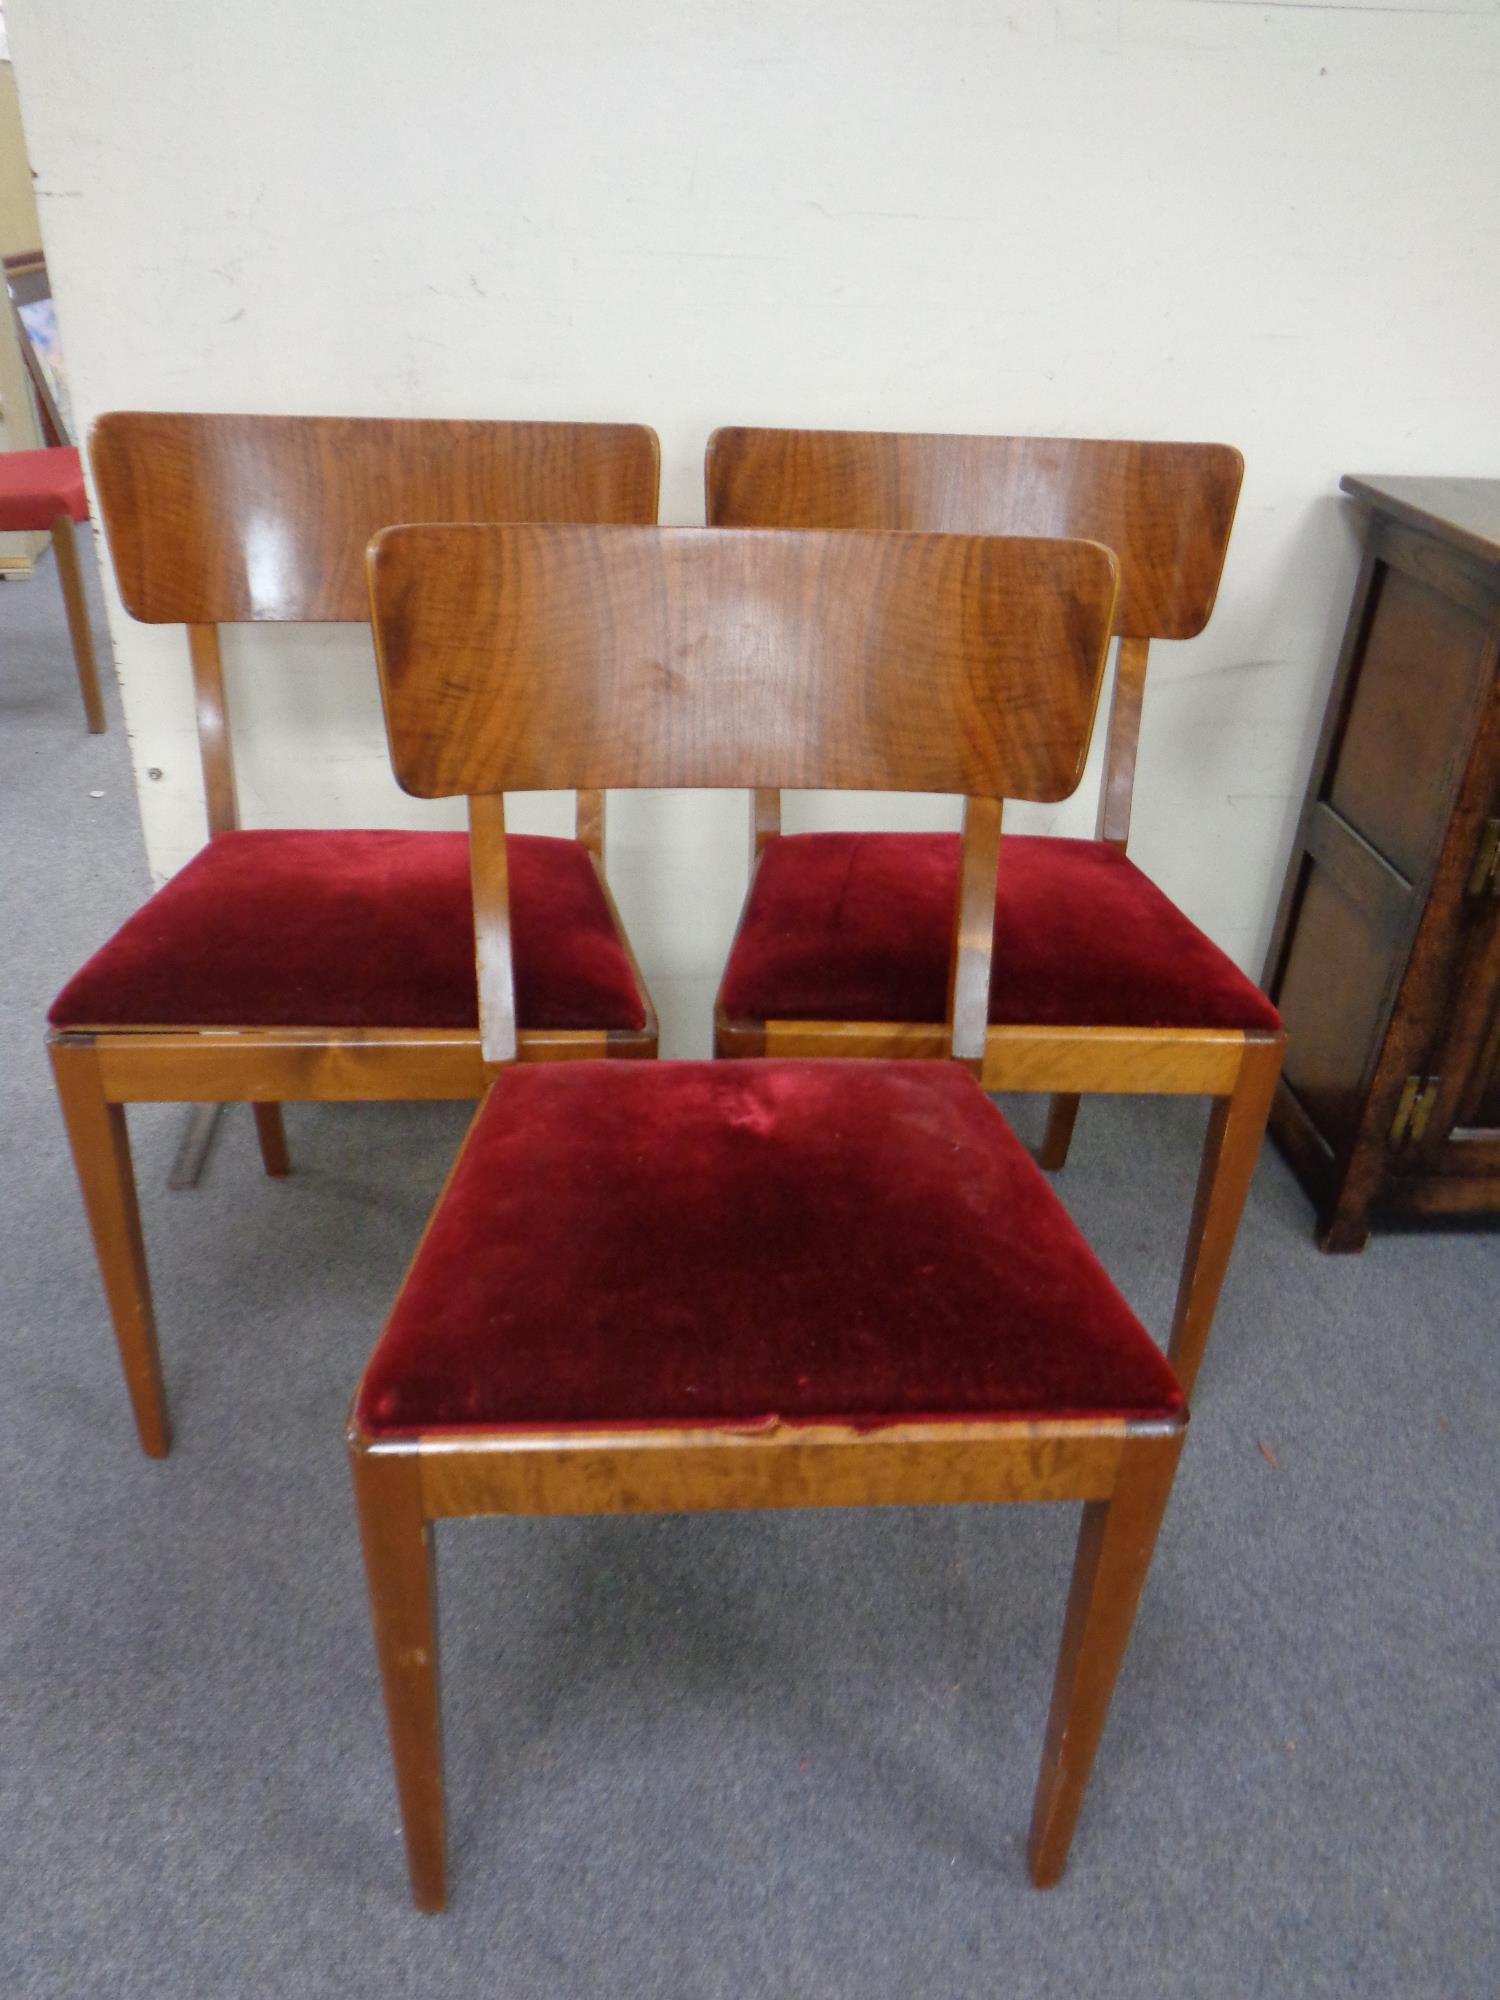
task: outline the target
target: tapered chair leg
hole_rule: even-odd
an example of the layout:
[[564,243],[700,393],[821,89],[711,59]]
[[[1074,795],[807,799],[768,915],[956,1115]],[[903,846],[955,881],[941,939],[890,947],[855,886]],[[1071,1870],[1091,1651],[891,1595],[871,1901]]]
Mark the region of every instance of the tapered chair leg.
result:
[[291,1170],[282,1109],[278,1102],[256,1102],[253,1106],[258,1142],[265,1171],[268,1176],[279,1178],[288,1176]]
[[1043,1139],[1035,1151],[1035,1158],[1043,1169],[1050,1172],[1061,1170],[1066,1164],[1081,1100],[1077,1094],[1054,1094],[1050,1101],[1048,1119]]
[[1028,1853],[1032,1876],[1038,1888],[1052,1888],[1062,1876],[1117,1677],[1126,1649],[1185,1433],[1180,1429],[1163,1435],[1126,1441],[1115,1490],[1108,1500],[1088,1502],[1084,1508],[1032,1820]]
[[51,531],[74,657],[89,729],[93,733],[105,733],[106,721],[73,522],[67,514],[61,514],[52,521]]
[[434,1914],[446,1906],[444,1805],[434,1547],[431,1526],[422,1515],[419,1465],[413,1456],[372,1451],[351,1436],[350,1451],[373,1620],[412,1889],[418,1908]]
[[56,1083],[141,1444],[148,1456],[166,1457],[171,1437],[124,1107],[107,1101],[100,1077],[97,1053],[91,1040],[53,1042],[50,1052]]
[[1185,1392],[1192,1395],[1264,1136],[1282,1061],[1283,1037],[1247,1041],[1233,1092],[1212,1104],[1168,1349],[1169,1357]]

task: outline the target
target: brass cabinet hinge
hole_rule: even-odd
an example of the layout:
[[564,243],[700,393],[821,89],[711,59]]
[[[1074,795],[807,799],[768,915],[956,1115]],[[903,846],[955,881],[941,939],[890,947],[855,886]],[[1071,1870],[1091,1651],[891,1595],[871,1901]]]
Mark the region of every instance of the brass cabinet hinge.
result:
[[1487,894],[1500,895],[1500,818],[1490,818],[1484,823],[1466,893],[1472,897]]
[[1440,1088],[1441,1079],[1436,1076],[1411,1076],[1406,1079],[1389,1135],[1389,1143],[1393,1145],[1421,1141]]

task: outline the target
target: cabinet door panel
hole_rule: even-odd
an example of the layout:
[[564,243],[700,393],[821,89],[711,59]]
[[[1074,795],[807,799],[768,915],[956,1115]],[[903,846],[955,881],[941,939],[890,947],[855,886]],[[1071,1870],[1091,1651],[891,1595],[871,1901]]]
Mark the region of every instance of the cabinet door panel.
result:
[[[1427,1073],[1438,1080],[1432,1114],[1415,1148],[1411,1167],[1436,1176],[1491,1176],[1500,1172],[1500,894],[1495,893],[1488,863],[1492,852],[1486,830],[1500,813],[1499,783],[1487,804],[1488,821],[1471,812],[1462,821],[1478,827],[1478,841],[1461,840],[1453,855],[1451,949],[1434,995],[1436,1010],[1433,1040],[1426,1062]],[[1500,749],[1500,693],[1498,689],[1492,730],[1480,740],[1475,761],[1487,776]],[[1476,1210],[1486,1204],[1476,1197]]]
[[1371,509],[1366,544],[1267,963],[1268,989],[1281,1008],[1290,1039],[1272,1128],[1320,1208],[1324,1247],[1359,1248],[1371,1219],[1500,1215],[1500,894],[1493,894],[1484,819],[1500,813],[1500,482],[1350,477],[1342,485]]
[[1465,1125],[1493,1130],[1500,1136],[1500,1004],[1497,1004],[1484,1057],[1474,1079],[1475,1086],[1471,1104],[1466,1107],[1462,1120]]
[[1471,738],[1470,715],[1488,664],[1485,625],[1466,608],[1401,570],[1387,565],[1380,574],[1379,593],[1327,796],[1335,809],[1411,881],[1421,881],[1440,846]]
[[1487,897],[1488,906],[1470,935],[1446,1038],[1446,1056],[1456,1072],[1457,1095],[1447,1129],[1464,1135],[1443,1148],[1468,1162],[1476,1160],[1475,1145],[1490,1140],[1496,1149],[1495,1167],[1500,1168],[1500,902]]
[[1310,861],[1294,933],[1276,1000],[1289,1036],[1284,1066],[1286,1081],[1335,1153],[1352,1138],[1362,1110],[1366,1070],[1385,1022],[1390,986],[1396,974],[1390,928],[1343,889],[1334,874]]

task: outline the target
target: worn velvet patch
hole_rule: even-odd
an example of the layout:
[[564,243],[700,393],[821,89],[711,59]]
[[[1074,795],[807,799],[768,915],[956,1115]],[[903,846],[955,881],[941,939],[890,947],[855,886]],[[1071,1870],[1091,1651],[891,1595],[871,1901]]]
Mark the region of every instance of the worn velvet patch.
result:
[[[222,833],[146,903],[64,988],[48,1016],[54,1026],[180,1025],[474,1028],[477,1022],[475,951],[467,836],[461,833],[254,830]],[[508,840],[509,878],[518,1018],[522,1029],[641,1029],[645,1005],[588,852],[573,840],[515,835]]]
[[[956,835],[831,833],[778,837],[765,848],[723,982],[719,1002],[730,1020],[808,1019],[931,1023],[944,1021],[960,850]],[[1276,1032],[1280,1019],[1268,998],[1126,857],[1104,842],[1014,835],[1002,840],[989,1018],[994,1024],[1224,1028]]]
[[372,1435],[476,1427],[848,1421],[868,1425],[921,1417],[1173,1415],[1184,1401],[1175,1377],[1000,1114],[961,1067],[931,1062],[775,1062],[525,1065],[501,1072],[480,1110],[359,1391],[358,1416]]

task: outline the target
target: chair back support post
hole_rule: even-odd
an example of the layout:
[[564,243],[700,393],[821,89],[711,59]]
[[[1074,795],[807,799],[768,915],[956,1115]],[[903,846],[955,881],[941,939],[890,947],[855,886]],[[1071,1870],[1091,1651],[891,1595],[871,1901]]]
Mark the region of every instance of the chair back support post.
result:
[[603,791],[578,789],[576,799],[576,839],[602,864],[604,858],[606,829],[606,796]]
[[370,547],[371,613],[387,730],[396,781],[415,796],[469,798],[485,1060],[498,1064],[515,1055],[504,859],[503,793],[581,785],[586,788],[805,788],[957,793],[968,800],[952,959],[953,1053],[970,1064],[983,1057],[1003,796],[1050,802],[1068,796],[1082,776],[1111,632],[1118,569],[1111,552],[1090,542],[895,533],[796,533],[516,524],[390,527]]
[[216,623],[191,623],[188,630],[197,729],[204,782],[205,804],[210,836],[238,828],[239,816],[220,641]]
[[1096,837],[1125,852],[1128,841],[1149,644],[1145,638],[1123,637],[1118,642],[1115,678],[1111,701],[1096,824]]
[[472,796],[468,802],[471,880],[473,892],[482,1059],[487,1066],[501,1066],[517,1059],[518,1037],[508,890],[508,856],[503,795]]
[[[711,525],[791,529],[899,529],[1003,535],[1078,536],[1114,550],[1122,568],[1115,631],[1121,642],[1100,794],[1097,836],[1123,849],[1127,840],[1148,644],[1153,638],[1189,639],[1202,630],[1213,610],[1243,475],[1243,458],[1232,446],[1197,443],[725,428],[712,434],[705,458],[706,516]],[[779,798],[757,800],[753,820],[756,854],[780,828]]]
[[953,1058],[969,1066],[978,1077],[982,1070],[989,1020],[989,1004],[998,876],[1001,853],[1002,801],[970,797],[965,804],[948,1006]]
[[751,854],[752,866],[759,858],[769,840],[779,834],[781,825],[780,794],[776,789],[756,788],[751,793]]

